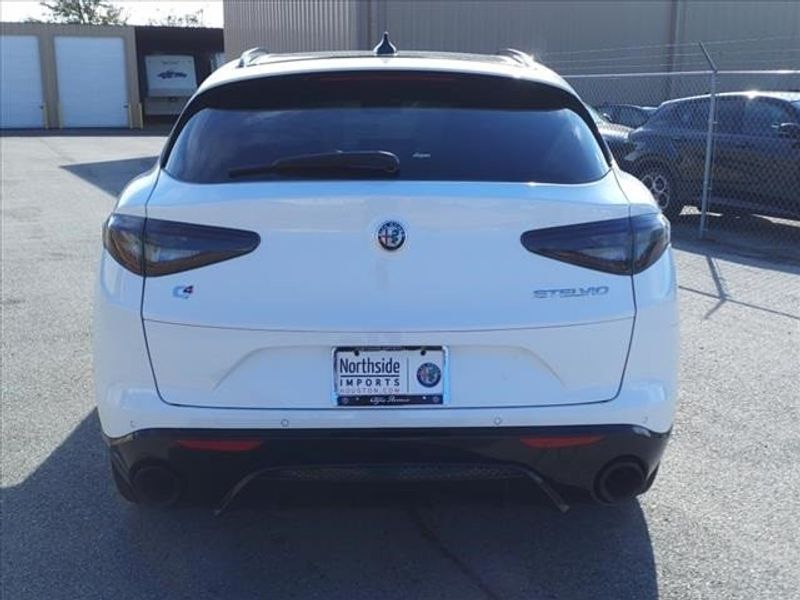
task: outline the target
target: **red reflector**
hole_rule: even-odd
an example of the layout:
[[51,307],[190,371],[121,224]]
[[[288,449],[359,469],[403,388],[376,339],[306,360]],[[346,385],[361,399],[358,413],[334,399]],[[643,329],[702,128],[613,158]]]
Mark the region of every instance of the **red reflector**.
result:
[[176,444],[181,447],[192,450],[226,452],[245,452],[253,450],[261,446],[263,442],[259,440],[224,440],[202,439],[184,439],[177,440]]
[[536,448],[559,448],[581,446],[589,445],[597,442],[603,439],[603,435],[589,435],[585,436],[567,436],[545,437],[528,437],[520,438],[521,443],[529,447]]

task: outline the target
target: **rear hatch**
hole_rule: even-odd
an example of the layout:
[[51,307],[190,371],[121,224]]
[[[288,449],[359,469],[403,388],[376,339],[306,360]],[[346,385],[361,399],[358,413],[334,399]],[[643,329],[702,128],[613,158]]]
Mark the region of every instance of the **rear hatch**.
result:
[[[355,81],[342,76],[323,82],[325,94],[312,90],[324,106],[309,105],[311,94],[299,94],[309,82],[261,82],[267,88],[227,89],[187,110],[147,208],[148,221],[193,224],[251,232],[260,240],[251,252],[215,264],[146,278],[142,313],[156,381],[166,403],[215,407],[348,410],[335,402],[333,360],[337,348],[445,348],[447,403],[450,407],[531,406],[603,401],[615,397],[623,372],[635,314],[631,276],[605,272],[528,251],[521,242],[523,232],[627,218],[629,209],[579,103],[566,92],[527,83],[513,95],[496,82],[449,79],[440,89],[429,75],[385,81],[376,92],[371,74],[359,74]],[[363,167],[364,153],[379,151],[397,156],[400,171],[381,173]],[[276,160],[323,155],[323,166],[274,170]],[[397,249],[383,247],[386,222],[401,227],[405,242]],[[277,105],[262,100],[275,97],[275,84],[287,92]],[[355,153],[352,163],[338,157],[332,168],[329,155]],[[497,98],[514,98],[509,106]]]

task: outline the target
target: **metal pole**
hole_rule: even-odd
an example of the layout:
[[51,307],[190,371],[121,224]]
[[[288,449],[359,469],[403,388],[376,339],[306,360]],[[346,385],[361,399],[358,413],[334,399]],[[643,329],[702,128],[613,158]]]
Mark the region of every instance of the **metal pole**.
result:
[[711,69],[710,88],[710,97],[705,154],[703,185],[701,203],[701,214],[699,230],[699,237],[702,239],[705,235],[707,223],[708,198],[712,183],[711,178],[713,162],[713,138],[715,119],[717,78],[717,68],[703,44],[699,44]]

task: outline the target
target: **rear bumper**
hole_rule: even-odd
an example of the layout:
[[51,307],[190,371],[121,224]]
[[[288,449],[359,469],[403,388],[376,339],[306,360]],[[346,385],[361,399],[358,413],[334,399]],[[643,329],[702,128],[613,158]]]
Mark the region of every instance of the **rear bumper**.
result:
[[632,460],[641,466],[645,480],[649,481],[659,463],[669,435],[630,425],[604,425],[598,426],[480,428],[263,430],[235,429],[154,429],[138,431],[121,438],[107,438],[115,470],[128,483],[134,481],[136,471],[145,465],[162,465],[177,475],[185,497],[215,502],[250,473],[261,472],[263,478],[307,481],[311,480],[396,479],[405,480],[502,479],[530,475],[541,477],[561,494],[568,497],[582,496],[595,497],[596,476],[610,463],[623,459]]

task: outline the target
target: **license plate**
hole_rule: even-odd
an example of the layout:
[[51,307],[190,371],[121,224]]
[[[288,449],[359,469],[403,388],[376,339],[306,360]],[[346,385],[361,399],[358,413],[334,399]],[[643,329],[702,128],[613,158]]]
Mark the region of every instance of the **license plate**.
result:
[[339,406],[377,406],[440,405],[444,403],[446,374],[446,353],[442,347],[429,348],[396,348],[385,349],[339,348],[334,351],[334,395]]

